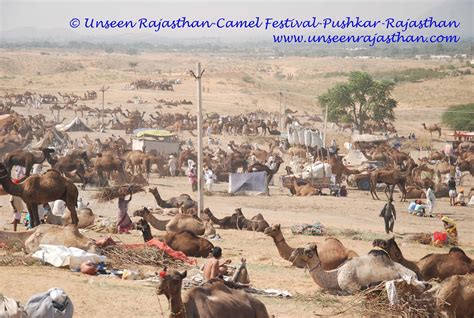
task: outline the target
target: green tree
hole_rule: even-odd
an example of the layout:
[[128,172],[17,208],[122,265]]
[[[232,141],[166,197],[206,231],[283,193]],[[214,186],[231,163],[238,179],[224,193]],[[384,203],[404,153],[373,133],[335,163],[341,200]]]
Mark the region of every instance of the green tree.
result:
[[446,125],[455,130],[472,131],[474,130],[474,103],[470,103],[470,104],[451,106],[448,110],[443,113],[442,118],[442,122]]
[[340,123],[352,123],[361,134],[367,131],[366,126],[368,119],[378,123],[384,123],[391,122],[395,119],[394,110],[398,102],[390,96],[395,84],[387,81],[375,81],[369,74],[361,72],[350,72],[348,82],[339,84],[330,89],[318,98],[322,108],[328,107],[328,120]]

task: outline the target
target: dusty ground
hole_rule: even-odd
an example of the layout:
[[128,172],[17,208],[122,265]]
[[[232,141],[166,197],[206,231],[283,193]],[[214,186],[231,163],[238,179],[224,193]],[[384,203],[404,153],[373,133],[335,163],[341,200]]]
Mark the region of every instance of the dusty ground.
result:
[[[310,97],[288,97],[287,107],[321,114],[313,98],[345,77],[324,77],[324,73],[357,70],[373,72],[418,67],[436,68],[441,62],[381,59],[368,61],[327,58],[290,58],[271,60],[254,57],[147,54],[136,57],[103,54],[81,55],[63,51],[53,51],[48,55],[41,55],[37,52],[0,52],[0,91],[83,92],[87,89],[98,89],[99,85],[106,84],[112,86],[106,96],[109,108],[119,105],[133,109],[153,111],[154,98],[194,100],[195,89],[194,82],[185,75],[186,71],[195,67],[195,62],[200,59],[207,69],[205,86],[211,89],[204,96],[206,110],[224,113],[237,113],[259,108],[277,111],[279,107],[278,96],[270,94],[252,95],[248,93],[287,89]],[[292,235],[290,229],[293,224],[320,222],[330,229],[350,229],[362,233],[356,237],[340,236],[342,242],[360,254],[368,253],[373,238],[384,238],[383,220],[377,216],[384,202],[372,200],[369,193],[350,189],[348,198],[321,197],[299,198],[279,191],[277,186],[271,187],[271,196],[228,196],[224,194],[228,184],[218,184],[215,195],[205,197],[205,203],[219,218],[228,215],[241,206],[247,218],[261,212],[271,224],[280,223],[289,244],[296,247],[308,242],[319,242],[324,238]],[[166,317],[169,313],[165,297],[156,297],[152,284],[99,277],[88,277],[62,269],[40,266],[20,267],[0,267],[0,292],[24,303],[33,294],[54,287],[62,287],[71,297],[75,306],[76,317],[152,317],[161,316],[160,305]],[[271,313],[278,317],[312,317],[317,313],[330,313],[338,310],[350,297],[334,297],[321,292],[306,271],[290,267],[288,262],[280,258],[271,238],[260,233],[244,232],[233,230],[217,230],[223,239],[214,243],[223,247],[225,256],[237,263],[241,256],[246,257],[252,283],[255,287],[285,289],[296,297],[289,299],[275,299],[260,297]],[[393,94],[400,101],[396,125],[402,135],[414,130],[423,142],[428,142],[428,135],[421,130],[421,122],[440,122],[441,111],[450,105],[472,101],[473,76],[440,79],[398,85]],[[395,230],[406,259],[416,260],[429,253],[447,250],[407,242],[404,238],[410,233],[429,232],[442,229],[442,223],[436,219],[414,217],[406,213],[407,203],[395,202],[398,215]],[[472,208],[450,207],[447,198],[437,201],[436,212],[449,215],[457,221],[461,247],[472,257],[474,256],[474,217]],[[135,60],[139,62],[136,77],[141,78],[184,78],[184,83],[176,88],[176,92],[125,91],[121,88],[135,77],[127,62]],[[165,199],[191,190],[187,180],[183,177],[159,179],[153,175],[150,186],[157,186]],[[92,199],[95,189],[79,192],[85,202],[90,202],[95,213],[114,218],[116,214],[116,202],[99,203]],[[140,193],[136,195],[130,205],[130,211],[146,206],[157,206],[151,194]],[[7,196],[0,198],[0,228],[8,228],[11,215]],[[134,232],[130,235],[113,235],[114,239],[129,242],[142,242],[141,233]],[[291,81],[277,81],[274,75],[276,69],[285,74],[290,72],[298,75]],[[82,65],[76,72],[61,72],[54,71],[65,64]],[[140,96],[150,103],[141,105],[125,104],[132,96]],[[349,140],[349,135],[330,130],[329,138],[337,137],[339,142]],[[242,77],[248,74],[254,79],[254,83],[243,82]],[[69,119],[75,116],[71,111],[60,114]],[[472,179],[465,179],[466,187],[472,186]],[[270,74],[258,70],[272,67]],[[158,68],[167,74],[156,75]],[[347,316],[359,316],[349,310]],[[98,106],[100,101],[87,103]],[[88,232],[95,239],[98,234]],[[25,114],[25,109],[14,109]],[[237,143],[245,140],[237,137]],[[195,106],[186,106],[190,111]],[[95,133],[91,137],[102,136]],[[164,111],[177,111],[173,108]]]

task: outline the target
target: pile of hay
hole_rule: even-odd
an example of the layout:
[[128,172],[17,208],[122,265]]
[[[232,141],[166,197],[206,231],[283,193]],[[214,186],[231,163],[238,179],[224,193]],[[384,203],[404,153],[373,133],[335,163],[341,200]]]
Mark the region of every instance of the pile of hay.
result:
[[183,266],[184,264],[182,261],[171,258],[163,251],[158,249],[149,247],[137,248],[129,248],[118,245],[114,245],[103,248],[102,252],[107,258],[113,268],[120,268],[131,265],[148,265],[158,267],[166,266],[171,267]]
[[96,199],[100,202],[103,202],[110,201],[117,198],[122,195],[134,194],[140,192],[145,191],[141,185],[135,184],[130,184],[128,185],[124,185],[104,188],[103,190],[97,193],[94,197]]
[[406,239],[409,241],[419,243],[425,245],[431,245],[432,243],[432,236],[434,236],[430,233],[417,233],[412,235],[411,235]]
[[35,259],[30,256],[23,253],[9,253],[9,252],[4,255],[0,255],[0,267],[3,266],[30,266],[38,264],[40,264],[40,261]]

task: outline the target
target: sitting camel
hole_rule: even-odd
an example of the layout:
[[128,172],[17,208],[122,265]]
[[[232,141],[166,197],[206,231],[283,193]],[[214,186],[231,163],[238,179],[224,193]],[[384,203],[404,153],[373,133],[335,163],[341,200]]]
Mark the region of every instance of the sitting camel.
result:
[[300,258],[306,265],[314,281],[322,288],[332,290],[341,290],[344,292],[353,293],[358,291],[363,287],[383,281],[398,279],[406,275],[412,278],[416,278],[415,272],[391,260],[386,252],[381,250],[373,250],[367,255],[356,257],[348,261],[336,269],[328,271],[323,271],[317,248],[315,244],[309,244],[304,247],[298,248],[292,253],[291,260]]
[[177,197],[173,197],[167,200],[163,200],[160,195],[158,190],[155,186],[155,188],[149,188],[149,192],[153,195],[159,207],[164,208],[178,208],[182,205],[185,209],[195,206],[196,206],[196,202],[187,194],[181,194],[181,195]]
[[[92,225],[95,224],[95,216],[93,212],[90,208],[84,208],[79,210],[78,211],[78,228],[82,229]],[[69,211],[66,211],[62,217],[62,224],[66,226],[72,223],[71,216]]]
[[374,241],[373,245],[381,248],[387,252],[393,261],[397,262],[417,273],[418,277],[424,280],[429,280],[433,278],[437,278],[442,280],[453,275],[462,275],[472,273],[474,272],[474,265],[471,259],[465,254],[463,250],[457,247],[452,247],[448,254],[429,254],[425,256],[417,262],[408,261],[404,257],[394,238],[387,240],[383,240],[379,239]]
[[443,280],[441,284],[437,287],[435,296],[436,300],[436,308],[447,315],[447,317],[474,317],[474,274],[469,274],[467,275],[455,275]]
[[145,206],[144,208],[133,212],[133,216],[138,216],[143,218],[153,227],[161,231],[173,232],[190,231],[197,235],[203,235],[205,232],[205,227],[204,223],[200,220],[190,215],[184,214],[178,214],[174,216],[168,220],[160,220],[155,217]]
[[[328,237],[321,243],[317,245],[320,257],[321,265],[324,270],[331,270],[336,268],[347,260],[359,256],[356,252],[348,249],[337,239],[333,237]],[[282,258],[291,262],[291,254],[294,252],[295,248],[290,247],[286,242],[281,230],[280,224],[276,224],[271,227],[267,227],[263,233],[272,237],[279,253]],[[295,258],[292,265],[301,268],[306,267],[304,262],[299,258]]]
[[222,229],[236,229],[237,227],[237,216],[238,215],[234,214],[231,216],[227,216],[221,219],[216,218],[209,208],[205,208],[203,211],[203,214],[208,216],[211,221]]
[[[184,232],[172,233],[168,233],[163,237],[159,239],[163,241],[173,249],[177,251],[183,252],[186,256],[199,257],[208,257],[210,253],[214,247],[208,240],[197,236],[193,233],[189,231],[182,231]],[[145,243],[154,238],[152,237],[150,226],[146,220],[142,217],[136,224],[138,230],[142,231],[143,236]]]
[[310,196],[319,194],[319,189],[315,187],[308,183],[304,185],[299,186],[297,182],[295,177],[291,177],[292,186],[295,191],[295,195],[298,196]]
[[226,286],[225,282],[219,279],[214,279],[209,281],[203,286],[191,288],[183,300],[181,295],[182,281],[187,275],[186,271],[182,273],[175,271],[171,273],[164,272],[160,273],[161,281],[157,288],[157,294],[166,296],[170,304],[170,317],[216,317],[239,318],[268,318],[269,316],[265,306],[261,301],[243,291],[232,289]]
[[264,219],[262,214],[258,214],[250,219],[251,220],[246,219],[242,212],[241,208],[237,208],[236,210],[235,208],[235,213],[233,213],[237,215],[237,228],[240,229],[246,229],[250,231],[263,232],[269,226],[268,222]]
[[38,250],[41,244],[60,245],[68,247],[75,247],[93,253],[98,253],[98,251],[94,241],[79,233],[77,227],[72,225],[66,226],[62,226],[47,224],[42,224],[26,232],[16,232],[0,231],[0,242],[6,242],[8,246],[13,243],[23,245],[28,253],[33,253]]
[[16,184],[11,181],[9,174],[4,165],[0,163],[0,182],[7,193],[21,197],[27,206],[30,216],[31,227],[40,226],[40,221],[38,213],[38,205],[60,199],[66,202],[67,207],[71,213],[72,223],[77,226],[78,222],[76,207],[78,196],[78,189],[71,180],[64,177],[56,170],[49,170],[45,173],[41,175],[32,175],[20,184]]

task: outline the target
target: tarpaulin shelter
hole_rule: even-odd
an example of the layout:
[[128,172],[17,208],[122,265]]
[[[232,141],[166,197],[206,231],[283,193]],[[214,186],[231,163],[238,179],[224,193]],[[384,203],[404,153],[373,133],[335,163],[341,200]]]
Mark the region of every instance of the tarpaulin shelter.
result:
[[80,131],[91,132],[92,130],[83,123],[79,118],[80,117],[76,117],[68,124],[59,124],[54,127],[59,131],[64,132],[75,132]]
[[241,173],[229,173],[229,193],[236,193],[246,191],[264,193],[266,193],[267,188],[266,185],[266,172],[265,171],[261,172]]

